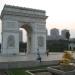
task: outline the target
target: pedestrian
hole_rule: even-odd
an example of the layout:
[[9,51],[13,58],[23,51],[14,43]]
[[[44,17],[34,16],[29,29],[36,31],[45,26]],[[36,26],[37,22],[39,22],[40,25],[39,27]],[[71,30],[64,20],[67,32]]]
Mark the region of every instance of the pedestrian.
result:
[[49,54],[49,50],[47,50],[47,57]]
[[38,59],[41,63],[41,58],[40,53],[38,48],[37,51],[37,61]]
[[39,57],[40,62],[41,64],[41,57]]
[[25,53],[26,56],[26,53],[27,49],[25,47],[25,51],[24,49]]

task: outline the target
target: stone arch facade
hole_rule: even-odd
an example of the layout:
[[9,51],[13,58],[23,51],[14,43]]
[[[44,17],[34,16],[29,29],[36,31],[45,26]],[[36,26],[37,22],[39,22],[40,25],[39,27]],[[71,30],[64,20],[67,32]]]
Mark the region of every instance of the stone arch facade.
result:
[[[28,43],[27,50],[28,52],[26,53],[37,53],[37,49],[39,48],[40,53],[45,53],[46,51],[46,21],[47,15],[46,17],[45,12],[44,10],[40,10],[27,8],[17,7],[15,6],[5,5],[1,13],[2,27],[2,46],[1,53],[4,54],[8,54],[6,53],[11,54],[15,53],[18,54],[19,54],[19,28],[22,27],[28,29],[28,40],[30,43]],[[14,47],[10,49],[7,48],[7,44],[8,36],[10,36],[13,35],[15,42],[15,47]],[[31,39],[31,42],[30,41]]]

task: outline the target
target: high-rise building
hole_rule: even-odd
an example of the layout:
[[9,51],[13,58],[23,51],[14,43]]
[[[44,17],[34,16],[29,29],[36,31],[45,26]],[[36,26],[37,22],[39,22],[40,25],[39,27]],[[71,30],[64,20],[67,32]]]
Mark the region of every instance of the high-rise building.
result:
[[51,28],[50,35],[50,39],[53,40],[58,40],[60,38],[59,34],[59,30],[55,28],[53,28],[52,30]]
[[69,32],[69,30],[65,29],[61,31],[61,37],[64,39],[66,39],[66,32]]
[[59,36],[59,30],[55,28],[51,29],[51,33],[50,31],[51,35],[52,36]]

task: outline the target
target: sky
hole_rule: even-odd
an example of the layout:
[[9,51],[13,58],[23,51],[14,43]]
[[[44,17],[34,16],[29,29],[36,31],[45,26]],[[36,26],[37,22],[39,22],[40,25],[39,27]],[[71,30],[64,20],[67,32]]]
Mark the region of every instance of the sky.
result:
[[[46,15],[48,16],[46,23],[46,28],[47,26],[48,31],[53,28],[55,28],[59,29],[60,32],[62,29],[66,29],[70,30],[71,37],[74,38],[75,36],[75,25],[74,27],[75,23],[75,0],[0,0],[0,14],[2,10],[4,5],[6,4],[11,5],[24,7],[38,9],[45,10],[46,11]],[[0,31],[1,29],[1,23],[0,25]]]

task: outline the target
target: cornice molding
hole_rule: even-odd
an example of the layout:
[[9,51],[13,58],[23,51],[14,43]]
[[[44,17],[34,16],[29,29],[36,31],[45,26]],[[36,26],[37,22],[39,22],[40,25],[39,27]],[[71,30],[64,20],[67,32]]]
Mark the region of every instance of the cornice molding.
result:
[[16,12],[5,11],[1,14],[1,18],[5,15],[9,15],[18,16],[27,17],[36,18],[40,18],[45,19],[49,16],[45,16],[33,14],[22,13]]
[[40,10],[29,8],[21,7],[15,6],[5,5],[1,13],[1,17],[2,19],[4,15],[8,15],[19,16],[28,17],[35,18],[39,18],[46,19],[48,16],[45,15],[45,11],[44,10]]
[[26,11],[30,10],[28,11],[33,11],[45,13],[45,10],[36,9],[23,7],[10,5],[5,5],[4,8],[11,8],[12,9],[13,8],[23,10],[28,10]]

